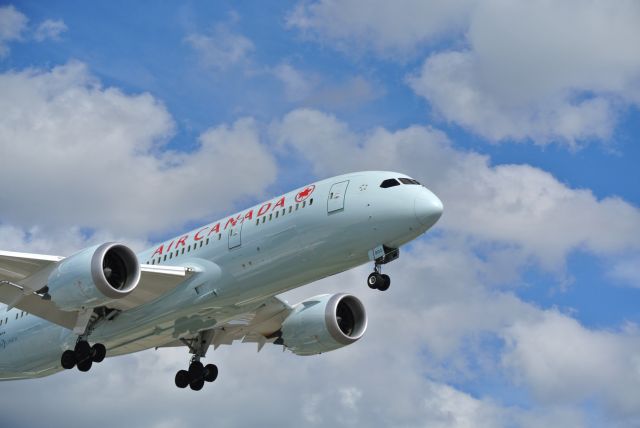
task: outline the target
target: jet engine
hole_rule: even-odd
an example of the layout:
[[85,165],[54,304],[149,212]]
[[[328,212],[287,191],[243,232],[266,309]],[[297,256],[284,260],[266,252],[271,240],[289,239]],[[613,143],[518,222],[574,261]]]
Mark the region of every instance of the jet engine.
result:
[[48,276],[47,293],[51,296],[51,300],[62,310],[70,311],[106,305],[110,302],[127,296],[135,289],[139,282],[141,275],[140,266],[135,254],[130,248],[118,243],[106,243],[85,249],[57,263],[55,268]]
[[285,320],[282,325],[280,338],[283,344],[294,353],[298,355],[312,355],[334,350],[350,344],[361,338],[367,328],[367,317],[363,304],[354,296],[346,294],[336,294],[334,295],[319,295],[295,305],[293,311]]

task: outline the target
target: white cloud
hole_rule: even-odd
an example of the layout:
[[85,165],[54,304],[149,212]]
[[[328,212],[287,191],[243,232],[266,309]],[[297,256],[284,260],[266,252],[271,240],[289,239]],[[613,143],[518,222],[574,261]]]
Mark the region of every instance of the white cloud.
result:
[[8,42],[22,39],[23,34],[27,27],[28,19],[25,15],[20,12],[12,5],[0,7],[0,58],[7,56],[9,52]]
[[332,110],[352,109],[380,97],[385,92],[379,83],[374,83],[362,76],[353,76],[338,82],[328,80],[317,73],[300,70],[285,62],[278,65],[272,71],[273,75],[283,84],[287,100],[293,103],[304,106],[310,106]]
[[626,285],[631,286],[636,288],[640,288],[640,254],[633,254],[628,256],[614,259],[609,273],[610,277]]
[[5,187],[0,196],[0,219],[5,223],[27,229],[37,225],[44,229],[77,227],[111,231],[117,235],[147,238],[150,232],[180,226],[186,221],[201,218],[232,209],[234,201],[249,197],[260,196],[276,176],[275,160],[261,142],[255,122],[250,119],[241,119],[230,125],[222,125],[209,129],[200,136],[199,145],[193,152],[185,153],[168,150],[166,146],[173,133],[174,123],[163,104],[148,94],[128,95],[115,88],[102,88],[81,63],[71,63],[48,71],[30,70],[0,74],[0,108],[4,113],[0,119],[0,147],[5,161],[0,172],[0,181],[12,184]]
[[[425,43],[440,39],[447,48],[431,53],[420,70],[410,75],[408,81],[413,90],[429,102],[435,114],[446,121],[454,123],[493,142],[531,140],[539,144],[558,142],[574,147],[591,140],[610,140],[616,128],[617,121],[629,105],[640,105],[640,53],[634,41],[640,40],[640,5],[637,1],[569,0],[561,2],[520,0],[507,2],[502,0],[369,2],[356,0],[345,2],[322,0],[301,3],[288,15],[288,24],[352,56],[371,50],[387,58],[421,54]],[[465,44],[458,39],[464,34]]]
[[186,43],[190,45],[197,53],[203,65],[217,71],[224,71],[236,66],[248,63],[248,57],[255,48],[253,42],[249,39],[242,35],[233,32],[225,25],[219,24],[215,26],[211,35],[197,33],[191,34],[185,38]]
[[615,255],[640,245],[635,238],[640,230],[640,210],[619,198],[611,197],[598,200],[589,190],[569,188],[546,172],[526,165],[506,165],[492,166],[486,156],[454,149],[444,134],[427,127],[413,126],[393,132],[380,128],[360,134],[351,131],[347,125],[334,117],[314,110],[300,109],[291,112],[272,127],[273,136],[280,146],[296,153],[310,165],[317,176],[322,176],[362,169],[398,170],[415,176],[438,194],[444,202],[446,212],[437,227],[487,242],[493,242],[524,251],[524,258],[532,256],[548,269],[556,269],[563,266],[565,258],[571,251],[582,249],[601,255]]
[[540,401],[553,403],[558,402],[577,402],[591,399],[602,400],[617,413],[635,418],[635,423],[640,422],[640,416],[637,412],[640,407],[640,398],[637,393],[640,386],[640,335],[636,328],[628,332],[616,333],[586,329],[573,319],[553,311],[546,311],[536,320],[518,321],[504,332],[508,348],[504,356],[504,364],[515,372],[516,379],[530,387]]
[[574,0],[562,2],[530,2],[524,1],[506,2],[496,1],[479,2],[472,16],[467,35],[469,50],[436,53],[427,58],[421,70],[408,79],[414,91],[428,100],[436,112],[446,120],[457,124],[492,141],[530,139],[539,144],[559,142],[574,146],[583,140],[610,140],[621,112],[630,103],[640,104],[640,52],[631,41],[640,39],[640,5],[634,1],[609,2],[596,0],[585,2]]
[[40,42],[47,39],[56,40],[60,40],[60,35],[68,30],[68,28],[65,23],[61,20],[55,20],[47,19],[39,25],[35,32],[34,36],[35,40]]
[[353,52],[353,48],[360,49],[372,49],[376,52],[389,57],[402,57],[412,54],[422,45],[436,40],[445,35],[462,31],[474,2],[470,0],[405,0],[392,2],[381,0],[376,1],[356,0],[343,1],[329,0],[323,0],[315,2],[300,2],[287,17],[287,26],[301,31],[305,34],[323,39],[328,39],[346,51]]

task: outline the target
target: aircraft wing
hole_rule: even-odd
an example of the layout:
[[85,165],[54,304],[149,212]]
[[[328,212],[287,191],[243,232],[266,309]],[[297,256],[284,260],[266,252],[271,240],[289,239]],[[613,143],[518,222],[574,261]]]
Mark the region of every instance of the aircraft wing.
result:
[[[0,302],[6,304],[9,310],[14,307],[70,329],[78,328],[80,324],[86,323],[86,315],[76,311],[61,311],[52,300],[47,300],[37,292],[47,285],[48,276],[64,257],[48,255],[0,251]],[[116,309],[125,310],[135,307],[156,299],[174,288],[194,273],[190,268],[175,266],[160,266],[142,264],[141,269],[141,279],[135,290],[127,296],[118,300],[110,306]]]
[[[242,314],[232,319],[217,325],[213,328],[199,333],[209,333],[202,336],[210,338],[210,344],[216,349],[221,345],[230,345],[235,341],[258,343],[258,352],[267,343],[274,343],[278,338],[277,333],[281,328],[283,322],[293,309],[287,302],[278,297],[272,297],[260,303],[254,310]],[[196,342],[198,338],[194,336],[169,343],[160,347],[168,347],[187,346],[191,341]]]

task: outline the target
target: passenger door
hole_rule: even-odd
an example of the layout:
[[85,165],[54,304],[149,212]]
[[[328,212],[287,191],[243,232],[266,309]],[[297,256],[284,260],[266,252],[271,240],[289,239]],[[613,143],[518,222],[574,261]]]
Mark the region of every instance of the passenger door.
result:
[[344,210],[345,198],[347,189],[349,182],[348,180],[344,181],[333,184],[331,188],[329,193],[328,198],[327,210],[329,214],[331,213],[338,212]]

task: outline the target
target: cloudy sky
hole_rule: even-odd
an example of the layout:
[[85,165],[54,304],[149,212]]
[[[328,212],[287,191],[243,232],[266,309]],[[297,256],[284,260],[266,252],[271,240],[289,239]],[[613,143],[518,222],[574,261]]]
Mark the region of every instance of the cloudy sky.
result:
[[161,428],[210,425],[222,426],[537,427],[639,427],[640,419],[640,3],[636,0],[402,0],[324,0],[275,2],[1,2],[0,11],[0,245],[1,249],[67,255],[92,244],[118,238],[138,249],[266,198],[318,179],[345,172],[368,169],[400,170],[422,181],[444,201],[445,214],[433,230],[402,251],[402,257],[387,268],[394,281],[388,293],[373,292],[365,286],[366,266],[293,291],[286,296],[291,303],[319,293],[347,290],[364,300],[371,321],[366,336],[352,346],[318,357],[297,357],[273,345],[257,353],[254,345],[238,344],[208,354],[221,370],[219,380],[199,393],[175,389],[173,374],[187,364],[186,350],[155,350],[108,360],[86,373],[71,371],[40,380],[0,383],[0,426],[109,427],[115,424]]

